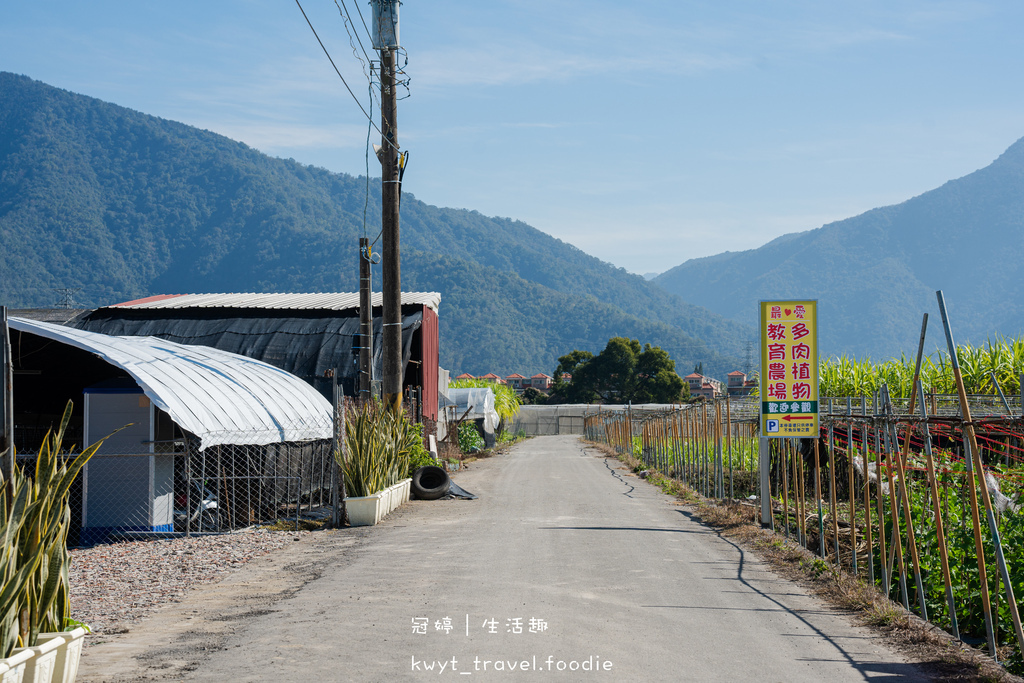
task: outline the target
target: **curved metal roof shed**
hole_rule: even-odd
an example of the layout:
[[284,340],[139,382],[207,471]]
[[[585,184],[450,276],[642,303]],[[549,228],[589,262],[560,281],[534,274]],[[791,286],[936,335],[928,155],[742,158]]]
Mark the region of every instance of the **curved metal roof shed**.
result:
[[307,383],[285,371],[258,360],[208,347],[180,344],[154,337],[120,337],[19,318],[10,318],[9,325],[14,330],[35,335],[90,352],[127,372],[138,384],[146,396],[184,430],[200,439],[200,450],[217,445],[258,445],[332,438],[331,404]]

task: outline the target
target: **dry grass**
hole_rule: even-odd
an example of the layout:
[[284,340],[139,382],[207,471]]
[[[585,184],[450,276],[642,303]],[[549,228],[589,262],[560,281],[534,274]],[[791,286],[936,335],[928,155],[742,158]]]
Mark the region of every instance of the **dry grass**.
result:
[[[869,584],[822,559],[796,543],[761,527],[757,522],[757,507],[733,501],[721,503],[703,497],[682,482],[652,471],[646,479],[666,492],[693,505],[696,517],[721,535],[753,551],[779,574],[805,586],[832,606],[849,612],[865,625],[872,628],[887,642],[918,662],[934,681],[1021,681],[978,650],[952,638],[950,634],[910,613]],[[619,454],[607,445],[589,442],[590,446],[608,456],[619,460],[636,472],[642,472],[645,464],[628,454]]]

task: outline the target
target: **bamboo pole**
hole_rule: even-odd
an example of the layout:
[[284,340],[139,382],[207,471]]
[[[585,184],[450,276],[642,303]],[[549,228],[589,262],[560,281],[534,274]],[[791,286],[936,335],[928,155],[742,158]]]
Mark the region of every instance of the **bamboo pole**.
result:
[[887,562],[884,507],[884,492],[882,484],[882,472],[883,466],[879,430],[877,422],[878,416],[877,392],[876,391],[873,409],[876,416],[873,427],[874,448],[876,469],[878,535],[879,541],[879,556],[882,575],[884,592],[888,598],[891,591],[891,577],[890,566]]
[[803,546],[806,548],[808,544],[806,530],[806,499],[804,470],[804,460],[802,451],[797,447],[798,441],[794,440],[793,447],[797,455],[798,472],[799,506],[800,532]]
[[847,428],[847,444],[846,453],[848,476],[848,483],[849,505],[848,515],[850,530],[851,552],[851,566],[854,576],[858,576],[856,518],[854,469],[853,465],[855,450],[853,446],[852,423],[850,417],[852,413],[852,406],[848,396],[847,403],[847,413],[848,417]]
[[731,403],[731,399],[727,396],[726,401],[726,441],[728,454],[729,468],[729,496],[730,500],[735,500],[734,489],[734,477],[733,464],[732,441]]
[[[869,580],[873,587],[875,583],[874,558],[871,515],[871,496],[870,479],[868,475],[869,453],[869,433],[865,423],[861,430],[861,437],[863,453],[864,504],[865,522],[865,533],[868,558],[867,559]],[[861,414],[866,417],[866,398],[862,393],[861,398]]]
[[920,413],[925,420],[922,424],[923,431],[922,435],[929,483],[933,502],[937,541],[950,618],[952,633],[956,639],[960,639],[955,603],[955,598],[953,590],[941,508],[936,474],[933,457],[922,383],[918,379],[916,388],[920,395]]
[[989,635],[991,654],[994,659],[997,655],[992,628],[992,617],[985,570],[985,564],[975,490],[975,468],[981,479],[982,499],[986,510],[999,570],[1002,575],[1007,602],[1019,649],[1024,653],[1024,633],[1007,567],[987,485],[979,448],[963,381],[943,295],[940,289],[937,296],[961,407],[966,435],[969,441],[973,466],[968,469],[968,477],[971,490],[972,513],[978,554],[979,576],[981,581],[983,604],[987,620],[986,625],[990,628]]
[[818,520],[819,542],[820,556],[825,559],[825,545],[821,491],[820,461],[819,448],[820,434],[814,438],[815,493],[817,504]]

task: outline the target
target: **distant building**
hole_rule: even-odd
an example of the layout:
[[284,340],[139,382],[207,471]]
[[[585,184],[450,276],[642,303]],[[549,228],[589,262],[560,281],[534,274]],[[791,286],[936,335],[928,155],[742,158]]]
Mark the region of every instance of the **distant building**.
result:
[[[528,380],[524,380],[524,387],[529,386],[538,390],[546,394],[550,391],[553,381],[552,377],[542,373],[537,373]],[[527,386],[526,382],[530,382]]]
[[454,380],[461,380],[468,379],[473,380],[471,379],[476,379],[476,377],[468,373],[463,373],[454,378],[456,379]]
[[523,382],[528,379],[522,374],[514,373],[505,378],[507,384],[517,392],[522,392],[524,389]]
[[757,386],[757,379],[748,379],[746,374],[739,370],[728,373],[727,390],[729,397],[749,396]]
[[697,373],[692,373],[684,378],[689,386],[691,396],[698,397],[702,397],[708,400],[713,400],[717,397],[726,395],[725,384],[718,380],[701,375]]
[[494,373],[488,373],[477,378],[477,379],[489,381],[499,384],[506,384],[505,380],[500,376]]

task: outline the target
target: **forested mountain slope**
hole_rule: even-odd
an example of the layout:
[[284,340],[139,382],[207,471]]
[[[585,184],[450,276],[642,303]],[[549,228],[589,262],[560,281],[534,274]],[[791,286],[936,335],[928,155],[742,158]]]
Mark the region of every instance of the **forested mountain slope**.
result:
[[[232,291],[355,291],[357,238],[362,235],[366,180],[271,157],[222,136],[61,90],[22,76],[0,72],[0,301],[10,306],[45,306],[56,299],[52,288],[78,288],[77,302],[94,306],[157,293]],[[462,372],[551,372],[558,356],[576,347],[599,351],[610,336],[624,335],[665,346],[685,371],[698,361],[717,376],[733,368],[751,329],[689,304],[651,283],[601,261],[521,222],[482,216],[478,212],[432,207],[405,193],[402,204],[403,289],[441,291],[442,364]],[[379,230],[379,185],[371,180],[367,232],[372,239]]]

